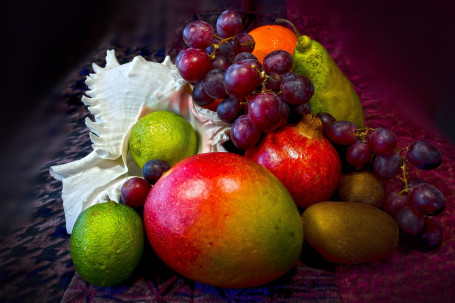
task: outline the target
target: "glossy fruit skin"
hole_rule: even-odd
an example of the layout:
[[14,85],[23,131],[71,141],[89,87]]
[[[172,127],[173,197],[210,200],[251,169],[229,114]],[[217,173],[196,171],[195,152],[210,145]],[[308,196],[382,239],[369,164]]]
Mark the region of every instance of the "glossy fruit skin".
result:
[[257,57],[260,62],[262,62],[266,55],[275,50],[284,50],[291,54],[293,53],[297,43],[297,37],[293,31],[284,26],[278,25],[272,24],[274,25],[266,25],[260,26],[256,28],[249,32],[249,33],[253,38],[255,42],[255,48],[253,54]]
[[228,68],[225,74],[224,79],[224,86],[227,93],[232,97],[240,99],[247,96],[256,89],[259,85],[261,80],[258,72],[253,69],[247,62],[238,62],[240,63],[235,63]]
[[280,123],[281,119],[282,106],[282,102],[279,96],[273,93],[268,92],[258,94],[251,98],[248,107],[248,115],[250,118],[253,125],[257,128],[263,131],[272,131],[277,128]]
[[[142,171],[143,178],[151,184],[155,184],[163,174],[171,168],[171,166],[167,163],[161,160],[156,159],[152,159],[144,164]],[[145,198],[144,201],[145,203]]]
[[174,167],[155,184],[147,199],[144,209],[144,222],[147,235],[154,251],[165,263],[179,273],[195,281],[222,287],[249,287],[264,284],[277,278],[289,270],[298,260],[303,242],[303,230],[298,210],[286,189],[268,170],[241,156],[230,153],[207,153],[193,156],[182,161]]
[[437,168],[441,164],[442,160],[442,155],[438,148],[434,145],[428,142],[419,140],[420,141],[415,141],[410,144],[406,153],[406,157],[408,161],[417,168],[424,170],[429,170]]
[[245,157],[250,159],[262,165],[268,169],[281,181],[291,194],[296,204],[301,207],[307,207],[315,203],[328,200],[337,187],[341,176],[341,162],[338,153],[329,141],[323,136],[321,131],[322,123],[318,118],[314,118],[312,124],[308,124],[312,115],[306,115],[297,126],[288,125],[273,132],[267,133],[258,145],[245,151]]
[[205,90],[204,89],[203,85],[203,81],[198,81],[194,86],[192,94],[194,102],[200,106],[205,106],[211,104],[215,99],[209,96]]
[[176,66],[179,72],[180,76],[184,79],[189,82],[196,82],[202,79],[207,73],[211,67],[211,62],[208,56],[202,50],[193,48],[189,48],[180,52],[176,61]]
[[133,177],[125,182],[122,186],[121,191],[121,197],[124,203],[128,206],[135,208],[144,206],[145,200],[151,188],[150,183],[146,180],[142,178],[138,177]]
[[237,148],[244,150],[248,148],[256,145],[259,141],[261,137],[262,132],[253,125],[249,116],[247,115],[242,115],[236,119],[233,123],[231,128],[231,132],[230,136],[233,143]]
[[240,15],[236,11],[232,10],[227,10],[222,12],[218,18],[216,24],[216,30],[220,37],[225,38],[234,36],[240,32],[242,28],[242,19]]
[[193,21],[187,25],[184,29],[183,34],[183,39],[189,47],[194,48],[204,49],[211,45],[213,38],[214,30],[211,25],[203,21]]
[[436,215],[441,213],[445,209],[446,201],[444,196],[441,191],[432,185],[428,184],[421,184],[421,185],[414,187],[409,194],[409,198],[411,203],[414,208],[423,214],[428,215]]
[[290,71],[292,67],[292,55],[285,51],[281,50],[277,50],[270,53],[264,58],[263,63],[266,72],[268,73],[272,72],[280,74],[282,74]]
[[355,124],[349,121],[337,121],[324,128],[324,133],[328,139],[332,142],[336,144],[343,145],[350,145],[356,143],[356,138],[355,136],[357,128]]
[[404,206],[396,213],[395,218],[398,225],[402,231],[408,234],[415,235],[422,231],[424,227],[424,223],[425,217],[411,206]]
[[244,52],[251,52],[253,51],[255,46],[255,42],[253,38],[249,34],[245,33],[240,33],[236,35],[235,40],[235,45],[238,47],[238,51],[239,53]]

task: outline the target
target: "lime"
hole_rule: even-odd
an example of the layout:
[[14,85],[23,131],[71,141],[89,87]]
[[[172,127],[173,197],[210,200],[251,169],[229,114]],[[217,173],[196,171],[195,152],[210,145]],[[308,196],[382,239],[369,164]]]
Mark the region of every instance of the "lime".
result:
[[197,150],[197,141],[196,134],[191,124],[179,115],[170,112],[162,111],[155,111],[139,119],[137,123],[132,128],[129,140],[129,147],[131,156],[141,169],[146,162],[153,159],[161,160],[173,166],[178,162],[183,159],[196,154]]
[[140,261],[144,250],[144,233],[142,219],[135,210],[125,205],[110,201],[91,206],[80,214],[75,223],[70,241],[70,250],[72,259],[76,270],[83,279],[92,284],[98,286],[112,286],[120,283],[129,277]]

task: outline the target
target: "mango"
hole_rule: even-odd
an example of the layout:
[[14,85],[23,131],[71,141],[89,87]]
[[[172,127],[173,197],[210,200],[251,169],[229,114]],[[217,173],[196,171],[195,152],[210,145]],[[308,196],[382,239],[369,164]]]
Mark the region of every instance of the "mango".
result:
[[347,264],[375,262],[387,258],[394,252],[398,245],[399,235],[399,229],[394,219],[385,212],[375,207],[363,203],[345,202],[334,202],[328,201],[315,204],[307,208],[302,214],[303,226],[305,241],[327,260],[331,262]]

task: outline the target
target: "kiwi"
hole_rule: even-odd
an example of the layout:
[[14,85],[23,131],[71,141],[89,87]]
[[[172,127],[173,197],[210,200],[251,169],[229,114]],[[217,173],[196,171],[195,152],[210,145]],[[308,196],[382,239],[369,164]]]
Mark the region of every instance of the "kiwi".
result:
[[394,219],[387,213],[375,207],[361,203],[343,202],[329,202],[319,202],[309,207],[303,212],[302,217],[305,239],[306,242],[326,260],[332,262],[345,264],[366,263],[375,262],[383,259],[387,259],[397,248],[399,239],[399,229]]
[[353,172],[342,175],[339,185],[338,190],[339,195],[342,201],[361,203],[377,207],[381,206],[385,198],[385,191],[383,181],[369,171],[361,171],[357,172]]

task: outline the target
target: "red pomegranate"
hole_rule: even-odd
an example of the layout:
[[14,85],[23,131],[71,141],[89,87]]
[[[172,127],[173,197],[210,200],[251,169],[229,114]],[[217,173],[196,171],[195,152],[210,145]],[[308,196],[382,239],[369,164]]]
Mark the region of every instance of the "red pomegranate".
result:
[[258,145],[245,151],[245,157],[250,159],[262,165],[271,171],[284,185],[293,197],[296,204],[301,207],[307,207],[318,202],[327,201],[336,189],[338,185],[341,175],[341,162],[338,153],[329,141],[322,135],[322,124],[319,118],[309,114],[304,117],[297,125],[288,125],[273,132],[267,133]]

